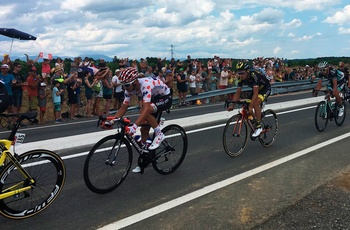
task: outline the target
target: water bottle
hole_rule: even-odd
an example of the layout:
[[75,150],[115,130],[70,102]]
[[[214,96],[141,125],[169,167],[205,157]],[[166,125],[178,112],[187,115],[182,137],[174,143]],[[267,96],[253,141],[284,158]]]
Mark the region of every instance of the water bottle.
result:
[[135,135],[134,139],[139,146],[142,147],[141,144],[141,136],[139,135]]
[[153,142],[151,138],[149,138],[151,137],[147,138],[145,147],[147,150],[152,143]]
[[160,125],[164,125],[165,118],[161,117],[160,120]]

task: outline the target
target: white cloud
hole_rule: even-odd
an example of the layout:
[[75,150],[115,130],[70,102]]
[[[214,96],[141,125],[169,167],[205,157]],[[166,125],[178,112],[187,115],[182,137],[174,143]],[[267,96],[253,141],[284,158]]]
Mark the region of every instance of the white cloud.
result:
[[302,24],[301,20],[299,19],[293,19],[291,22],[287,23],[282,26],[283,29],[288,29],[300,27]]
[[312,39],[317,36],[321,36],[321,33],[315,33],[317,34],[306,36],[308,35],[304,35],[303,37],[293,39],[293,41],[301,42],[306,41],[308,41]]
[[327,17],[324,21],[324,22],[332,24],[340,24],[349,23],[350,21],[350,5],[348,5],[344,7],[343,10],[339,11],[336,12],[333,16],[329,17]]
[[281,47],[276,47],[273,51],[273,52],[276,56],[281,50]]
[[348,28],[340,27],[338,30],[339,34],[350,34],[350,28]]

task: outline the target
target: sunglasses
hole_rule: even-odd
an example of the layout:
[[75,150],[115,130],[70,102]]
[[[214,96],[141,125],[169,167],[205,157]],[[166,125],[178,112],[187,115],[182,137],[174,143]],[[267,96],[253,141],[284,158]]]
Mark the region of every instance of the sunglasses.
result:
[[121,85],[126,88],[131,86],[134,82],[135,80],[134,81],[124,84]]
[[244,72],[239,72],[236,74],[240,75],[244,75],[246,73]]

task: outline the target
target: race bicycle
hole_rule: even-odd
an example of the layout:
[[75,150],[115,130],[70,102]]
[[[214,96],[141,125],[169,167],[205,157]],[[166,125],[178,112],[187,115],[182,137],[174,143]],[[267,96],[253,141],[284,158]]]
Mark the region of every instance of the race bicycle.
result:
[[264,147],[268,147],[272,145],[275,141],[277,136],[278,128],[278,122],[276,113],[270,109],[264,110],[264,101],[261,106],[262,109],[261,114],[262,118],[261,123],[262,130],[261,134],[257,137],[252,136],[256,128],[256,121],[252,116],[248,114],[248,107],[250,103],[250,100],[244,100],[240,101],[226,101],[226,107],[231,103],[235,103],[243,106],[238,112],[238,114],[232,116],[227,122],[224,128],[223,137],[223,146],[225,151],[229,156],[234,157],[239,156],[244,150],[247,144],[248,135],[252,141],[258,140]]
[[[110,192],[117,188],[125,179],[129,172],[132,164],[133,154],[131,146],[139,153],[138,164],[141,168],[141,174],[143,174],[145,168],[151,163],[156,172],[164,175],[172,173],[182,164],[187,152],[188,141],[186,131],[180,126],[175,124],[171,124],[163,128],[162,131],[165,135],[165,139],[157,149],[153,150],[149,150],[143,146],[139,145],[134,137],[127,135],[128,126],[132,125],[128,118],[120,118],[100,116],[98,126],[103,122],[108,122],[112,124],[116,124],[118,128],[116,134],[110,135],[103,138],[94,145],[90,151],[85,161],[83,174],[85,183],[90,190],[96,193],[102,194]],[[157,118],[158,123],[161,122],[161,112]]]
[[60,157],[55,153],[51,151],[43,149],[36,149],[18,155],[15,151],[15,145],[23,142],[26,134],[16,133],[20,125],[21,121],[26,120],[36,123],[37,112],[30,113],[6,114],[0,114],[0,117],[5,117],[10,118],[17,117],[16,121],[8,138],[0,140],[0,214],[8,218],[15,219],[21,219],[33,216],[41,212],[51,205],[60,193],[64,184],[66,177],[66,171],[64,163]]
[[[342,116],[338,116],[339,110],[339,106],[335,101],[331,101],[331,98],[335,96],[333,96],[331,91],[329,90],[319,90],[322,91],[325,95],[324,100],[320,101],[318,105],[317,106],[315,113],[315,123],[316,129],[320,132],[324,131],[326,129],[328,122],[328,120],[332,121],[334,119],[335,122],[337,126],[341,126],[344,123],[346,115],[346,104],[343,98],[344,93],[340,95],[342,98],[342,104],[344,107],[344,112]],[[313,90],[314,94],[315,90]]]

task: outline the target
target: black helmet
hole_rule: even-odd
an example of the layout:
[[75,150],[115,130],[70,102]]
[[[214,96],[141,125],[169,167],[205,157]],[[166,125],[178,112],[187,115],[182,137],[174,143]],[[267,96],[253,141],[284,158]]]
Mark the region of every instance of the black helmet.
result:
[[239,61],[238,62],[236,65],[236,69],[237,71],[248,70],[250,67],[248,63],[247,62]]

